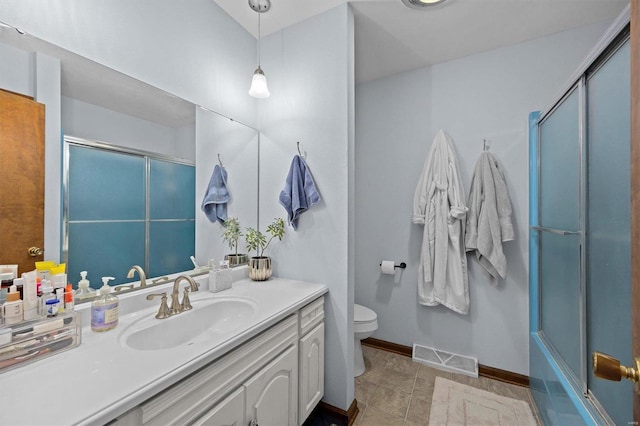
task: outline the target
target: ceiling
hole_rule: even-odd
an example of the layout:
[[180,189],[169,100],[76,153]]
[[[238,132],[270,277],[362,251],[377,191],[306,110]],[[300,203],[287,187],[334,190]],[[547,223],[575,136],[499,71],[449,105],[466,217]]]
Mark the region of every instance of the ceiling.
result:
[[[344,3],[351,4],[355,17],[355,45],[356,83],[363,82],[405,71],[420,68],[556,33],[605,20],[613,19],[629,4],[629,0],[449,0],[439,5],[420,10],[410,9],[399,0],[271,0],[271,9],[261,17],[261,35],[266,36]],[[257,37],[257,15],[248,5],[247,0],[213,0],[249,32]]]

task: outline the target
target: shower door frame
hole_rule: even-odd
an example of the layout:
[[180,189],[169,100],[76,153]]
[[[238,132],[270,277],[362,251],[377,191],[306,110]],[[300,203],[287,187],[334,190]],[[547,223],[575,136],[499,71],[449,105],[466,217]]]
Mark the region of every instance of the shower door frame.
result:
[[[631,166],[631,252],[632,259],[640,259],[640,214],[634,214],[640,210],[640,2],[636,0],[631,0],[630,9],[631,35],[630,33],[631,63],[631,152],[630,158]],[[640,306],[640,262],[632,262],[631,269],[631,296],[632,306]],[[632,339],[633,355],[636,357],[640,356],[640,310],[632,308]],[[636,393],[633,399],[634,422],[640,423],[640,395]]]
[[[570,398],[575,411],[570,412],[581,417],[584,422],[590,424],[602,424],[611,420],[589,391],[586,374],[586,331],[585,320],[586,316],[585,271],[581,266],[580,277],[580,352],[582,356],[580,363],[580,376],[577,381],[557,352],[541,332],[541,300],[539,283],[540,273],[539,251],[540,233],[546,231],[539,227],[539,198],[530,198],[530,340],[532,392],[538,371],[534,371],[534,358],[540,354],[548,362],[539,371],[545,370],[541,388],[548,391],[541,398],[553,408],[557,403],[552,400],[558,396],[549,389],[552,382],[559,383],[562,388],[560,397]],[[640,27],[640,0],[631,0],[631,9],[626,9],[617,19],[573,76],[566,89],[550,109],[543,114],[538,112],[530,114],[529,120],[530,134],[530,193],[539,195],[539,124],[555,110],[573,90],[579,90],[579,97],[584,98],[587,71],[619,36],[631,22],[630,40],[631,58],[631,259],[640,259],[640,214],[634,214],[640,207],[640,31],[632,29]],[[581,178],[579,207],[584,211],[586,201],[584,179],[585,170],[586,122],[584,103],[580,101],[579,126],[580,148],[580,167],[579,174]],[[640,262],[631,262],[631,294],[632,306],[640,306]],[[631,328],[633,341],[633,354],[640,356],[640,313],[632,308]],[[585,265],[585,251],[584,219],[580,216],[580,264]],[[640,418],[640,397],[636,394],[633,399],[633,411],[636,424]]]

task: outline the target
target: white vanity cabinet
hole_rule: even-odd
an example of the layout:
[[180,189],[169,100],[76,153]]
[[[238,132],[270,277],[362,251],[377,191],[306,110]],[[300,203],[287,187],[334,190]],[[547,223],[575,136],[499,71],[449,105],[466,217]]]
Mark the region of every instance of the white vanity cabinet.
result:
[[245,414],[245,391],[244,387],[240,387],[221,402],[217,404],[196,421],[193,424],[197,426],[218,426],[223,425],[238,426],[247,425]]
[[221,402],[217,404],[195,421],[193,425],[202,425],[213,426],[230,425],[235,426],[248,425],[255,420],[254,425],[296,425],[296,415],[295,404],[297,400],[296,390],[297,372],[297,351],[295,346],[290,346],[287,350]]
[[324,300],[320,297],[220,358],[198,370],[116,419],[114,423],[120,425],[165,425],[188,424],[218,426],[224,425],[295,426],[302,424],[322,397],[324,389]]
[[299,410],[300,425],[304,422],[322,398],[324,393],[324,298],[321,297],[299,311],[300,318],[299,365]]

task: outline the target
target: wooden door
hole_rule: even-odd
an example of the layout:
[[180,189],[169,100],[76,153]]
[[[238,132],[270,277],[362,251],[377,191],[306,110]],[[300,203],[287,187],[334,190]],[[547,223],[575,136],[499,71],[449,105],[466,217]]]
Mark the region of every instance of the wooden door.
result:
[[[631,243],[632,275],[631,292],[632,320],[632,344],[634,357],[640,357],[640,234],[640,98],[640,0],[631,0],[631,11],[630,15],[631,27],[630,37],[631,49]],[[634,394],[634,420],[637,425],[640,420],[640,398],[639,394]]]
[[19,264],[18,274],[34,269],[34,262],[43,259],[42,255],[33,257],[28,254],[29,247],[44,248],[44,146],[45,106],[25,96],[6,91],[0,89],[0,264]]

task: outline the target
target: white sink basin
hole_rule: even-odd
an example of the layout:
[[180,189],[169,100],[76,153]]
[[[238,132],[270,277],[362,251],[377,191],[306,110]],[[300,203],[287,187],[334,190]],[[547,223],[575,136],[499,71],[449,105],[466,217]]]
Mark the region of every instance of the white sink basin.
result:
[[138,350],[159,350],[175,348],[182,345],[189,345],[229,333],[237,329],[250,320],[256,312],[257,303],[251,299],[236,297],[215,297],[192,301],[193,309],[165,319],[154,319],[155,312],[137,320],[125,328],[119,336],[120,343],[124,346]]

